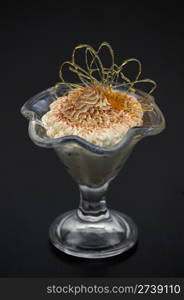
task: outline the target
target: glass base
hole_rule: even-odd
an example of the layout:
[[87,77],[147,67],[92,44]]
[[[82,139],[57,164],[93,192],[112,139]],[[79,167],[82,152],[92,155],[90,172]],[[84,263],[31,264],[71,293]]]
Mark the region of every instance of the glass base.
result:
[[73,210],[68,212],[57,217],[50,227],[50,239],[53,245],[60,250],[70,255],[87,258],[102,258],[114,256],[124,252],[131,248],[136,243],[137,237],[137,228],[133,221],[127,216],[114,210],[110,210],[110,216],[106,219],[101,220],[96,222],[90,222],[79,218],[77,210]]

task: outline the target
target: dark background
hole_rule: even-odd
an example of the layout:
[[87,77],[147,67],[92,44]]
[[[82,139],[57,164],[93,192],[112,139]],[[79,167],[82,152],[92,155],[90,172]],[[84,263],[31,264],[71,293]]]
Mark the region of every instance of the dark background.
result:
[[[184,103],[183,94],[184,80],[183,63],[184,49],[182,8],[162,5],[152,6],[150,2],[146,5],[140,4],[136,6],[118,1],[77,1],[76,6],[69,1],[48,2],[49,3],[22,6],[18,3],[14,8],[10,5],[1,9],[1,87],[1,177],[0,200],[0,276],[5,277],[22,276],[95,277],[184,276],[184,197],[183,174],[183,117]],[[48,240],[48,228],[55,217],[61,213],[77,207],[79,201],[78,188],[66,172],[53,151],[35,146],[28,137],[27,129],[28,123],[20,114],[20,108],[27,99],[57,82],[59,65],[70,57],[73,47],[81,43],[88,43],[95,48],[103,41],[108,41],[114,49],[119,60],[135,56],[143,63],[143,76],[157,80],[158,87],[154,94],[157,103],[165,115],[167,126],[164,132],[157,136],[148,138],[140,142],[119,175],[109,188],[108,197],[108,205],[131,216],[139,227],[139,242],[136,248],[125,254],[104,260],[88,260],[71,257],[54,250]]]

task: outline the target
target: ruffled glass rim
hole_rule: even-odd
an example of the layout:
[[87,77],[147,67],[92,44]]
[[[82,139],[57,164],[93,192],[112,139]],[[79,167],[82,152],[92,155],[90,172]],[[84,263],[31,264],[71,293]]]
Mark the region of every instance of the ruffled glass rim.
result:
[[49,105],[65,92],[68,90],[67,87],[60,87],[55,91],[53,86],[39,93],[32,97],[22,106],[21,111],[22,115],[28,119],[29,119],[29,135],[33,142],[37,145],[48,148],[55,148],[65,144],[75,143],[92,152],[99,154],[109,154],[118,150],[125,146],[135,137],[139,140],[144,137],[151,135],[155,135],[161,132],[165,127],[165,120],[163,115],[161,111],[155,102],[154,97],[140,90],[136,89],[134,94],[139,101],[140,97],[142,99],[152,106],[153,112],[144,112],[148,114],[148,115],[154,112],[155,119],[150,122],[150,124],[146,124],[142,126],[138,126],[130,128],[120,142],[115,145],[111,147],[103,147],[97,146],[80,137],[76,135],[73,135],[56,138],[50,138],[46,136],[46,130],[43,126],[41,119],[42,115],[46,113],[49,109]]

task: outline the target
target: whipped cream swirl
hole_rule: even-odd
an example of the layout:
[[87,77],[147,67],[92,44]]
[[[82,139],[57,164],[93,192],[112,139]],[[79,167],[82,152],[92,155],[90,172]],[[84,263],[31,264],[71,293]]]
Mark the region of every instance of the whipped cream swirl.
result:
[[[142,125],[143,110],[139,101],[132,95],[114,90],[111,91],[98,85],[91,86],[72,90],[66,95],[60,97],[50,105],[50,110],[42,118],[43,125],[46,128],[48,137],[55,138],[71,135],[77,135],[98,146],[109,147],[118,143],[131,127]],[[123,106],[121,110],[114,107],[111,99],[118,99],[118,97],[123,98]]]

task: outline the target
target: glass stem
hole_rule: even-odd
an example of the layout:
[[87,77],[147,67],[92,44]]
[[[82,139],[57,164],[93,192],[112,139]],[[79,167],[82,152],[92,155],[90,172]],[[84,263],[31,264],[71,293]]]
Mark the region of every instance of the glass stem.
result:
[[107,190],[108,186],[108,182],[102,186],[97,188],[92,188],[87,186],[81,185],[79,185],[80,195],[80,204],[77,212],[80,219],[87,221],[96,222],[101,220],[106,219],[109,217],[109,211],[106,205],[106,199],[105,194]]

